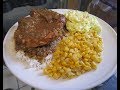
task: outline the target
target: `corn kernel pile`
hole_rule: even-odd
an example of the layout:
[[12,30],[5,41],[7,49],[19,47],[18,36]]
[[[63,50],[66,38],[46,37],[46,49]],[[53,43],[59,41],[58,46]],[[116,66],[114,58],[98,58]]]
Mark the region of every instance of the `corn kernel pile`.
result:
[[56,50],[53,54],[53,59],[49,65],[48,64],[44,70],[43,70],[45,75],[49,75],[48,76],[53,78],[56,79],[62,78],[67,79],[73,78],[80,75],[81,74],[97,68],[97,64],[101,62],[102,43],[102,39],[101,38],[97,33],[96,31],[91,30],[88,32],[70,32],[69,35],[60,41],[56,48]]

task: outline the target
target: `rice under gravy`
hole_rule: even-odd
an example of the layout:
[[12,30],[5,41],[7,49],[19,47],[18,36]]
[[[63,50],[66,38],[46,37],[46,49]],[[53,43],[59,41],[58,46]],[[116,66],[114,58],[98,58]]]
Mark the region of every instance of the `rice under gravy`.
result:
[[[37,70],[41,70],[46,67],[46,65],[50,63],[52,59],[52,53],[48,54],[47,56],[42,59],[44,60],[41,60],[41,61],[34,58],[35,57],[32,58],[25,54],[26,53],[22,50],[18,50],[20,51],[16,51],[16,56],[17,60],[24,62],[26,62],[24,63],[28,65],[27,69],[28,68],[33,68]],[[60,37],[58,38],[52,42],[51,43],[51,48],[55,48],[57,44],[61,41],[61,38]],[[63,38],[65,37],[64,35]]]
[[14,34],[15,46],[16,54],[16,58],[21,61],[26,62],[28,63],[30,67],[34,68],[40,70],[38,69],[42,69],[48,64],[49,64],[52,59],[52,54],[55,50],[55,48],[58,42],[65,36],[67,31],[65,27],[66,23],[66,19],[64,15],[58,13],[50,10],[44,9],[34,9],[29,13],[30,15],[30,17],[25,17],[21,18],[18,22],[18,27]]

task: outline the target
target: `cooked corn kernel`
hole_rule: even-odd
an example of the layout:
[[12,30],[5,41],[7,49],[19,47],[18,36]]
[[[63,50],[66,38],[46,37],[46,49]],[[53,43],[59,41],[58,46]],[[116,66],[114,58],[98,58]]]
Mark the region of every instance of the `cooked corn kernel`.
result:
[[53,77],[55,79],[59,79],[59,77],[56,72],[55,74],[54,72]]
[[65,51],[68,52],[69,50],[69,48],[67,47],[65,47]]
[[100,63],[101,62],[101,58],[99,57],[94,60],[96,63]]
[[86,61],[85,64],[85,65],[90,66],[92,65],[90,63]]
[[93,69],[96,69],[97,67],[95,62],[91,62],[91,65]]
[[73,56],[72,53],[69,53],[68,56],[69,57],[71,58]]
[[85,65],[84,70],[91,70],[91,67],[90,66],[86,66]]

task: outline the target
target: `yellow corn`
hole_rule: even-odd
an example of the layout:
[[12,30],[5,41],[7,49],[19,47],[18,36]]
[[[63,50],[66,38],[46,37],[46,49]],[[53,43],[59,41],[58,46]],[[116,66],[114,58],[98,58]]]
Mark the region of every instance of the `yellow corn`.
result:
[[101,62],[102,43],[102,39],[93,31],[89,31],[88,33],[74,32],[76,33],[72,32],[67,37],[60,41],[57,47],[56,46],[56,50],[53,54],[53,59],[51,63],[52,64],[47,65],[47,66],[43,71],[43,73],[49,76],[55,78],[53,79],[66,78],[73,78],[80,75],[81,74],[90,71],[91,69],[95,69],[97,68],[97,64]]

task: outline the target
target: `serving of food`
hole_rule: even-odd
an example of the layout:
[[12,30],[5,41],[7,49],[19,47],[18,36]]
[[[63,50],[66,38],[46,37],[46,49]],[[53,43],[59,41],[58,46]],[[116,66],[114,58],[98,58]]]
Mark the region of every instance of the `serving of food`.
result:
[[[38,73],[40,70],[41,74],[39,77],[42,75],[52,80],[70,80],[82,77],[83,76],[90,72],[96,73],[98,71],[103,67],[98,65],[101,64],[105,62],[103,53],[106,52],[106,43],[104,43],[104,37],[102,37],[102,32],[104,32],[100,22],[95,16],[91,15],[87,12],[81,12],[77,10],[68,10],[66,11],[62,14],[57,12],[57,11],[45,9],[33,9],[32,11],[31,9],[29,16],[21,18],[18,22],[18,25],[14,30],[11,35],[12,39],[10,43],[9,42],[9,46],[5,44],[4,46],[7,48],[7,52],[14,52],[14,57],[16,62],[22,62],[26,64],[27,64],[27,69],[34,68]],[[116,54],[115,53],[114,58],[116,58]],[[23,66],[26,67],[26,65]],[[111,42],[113,45],[112,41]],[[115,67],[114,70],[115,72]]]
[[[101,30],[101,28],[99,24],[96,19],[92,16],[91,16],[86,12],[72,11],[68,11],[65,15],[59,14],[53,11],[45,9],[35,9],[30,12],[30,17],[25,17],[21,19],[18,23],[18,27],[14,34],[15,44],[15,48],[17,52],[17,56],[19,56],[21,52],[24,52],[26,57],[27,56],[30,58],[35,59],[42,64],[47,63],[46,67],[42,68],[43,70],[43,74],[47,75],[55,79],[64,78],[70,78],[78,76],[81,74],[86,72],[97,68],[96,64],[101,62],[102,43],[102,39],[99,34]],[[49,61],[50,59],[45,62],[45,59],[44,59],[47,55],[52,54],[53,52],[53,58],[52,56],[51,61]],[[20,60],[22,57],[18,59]]]

